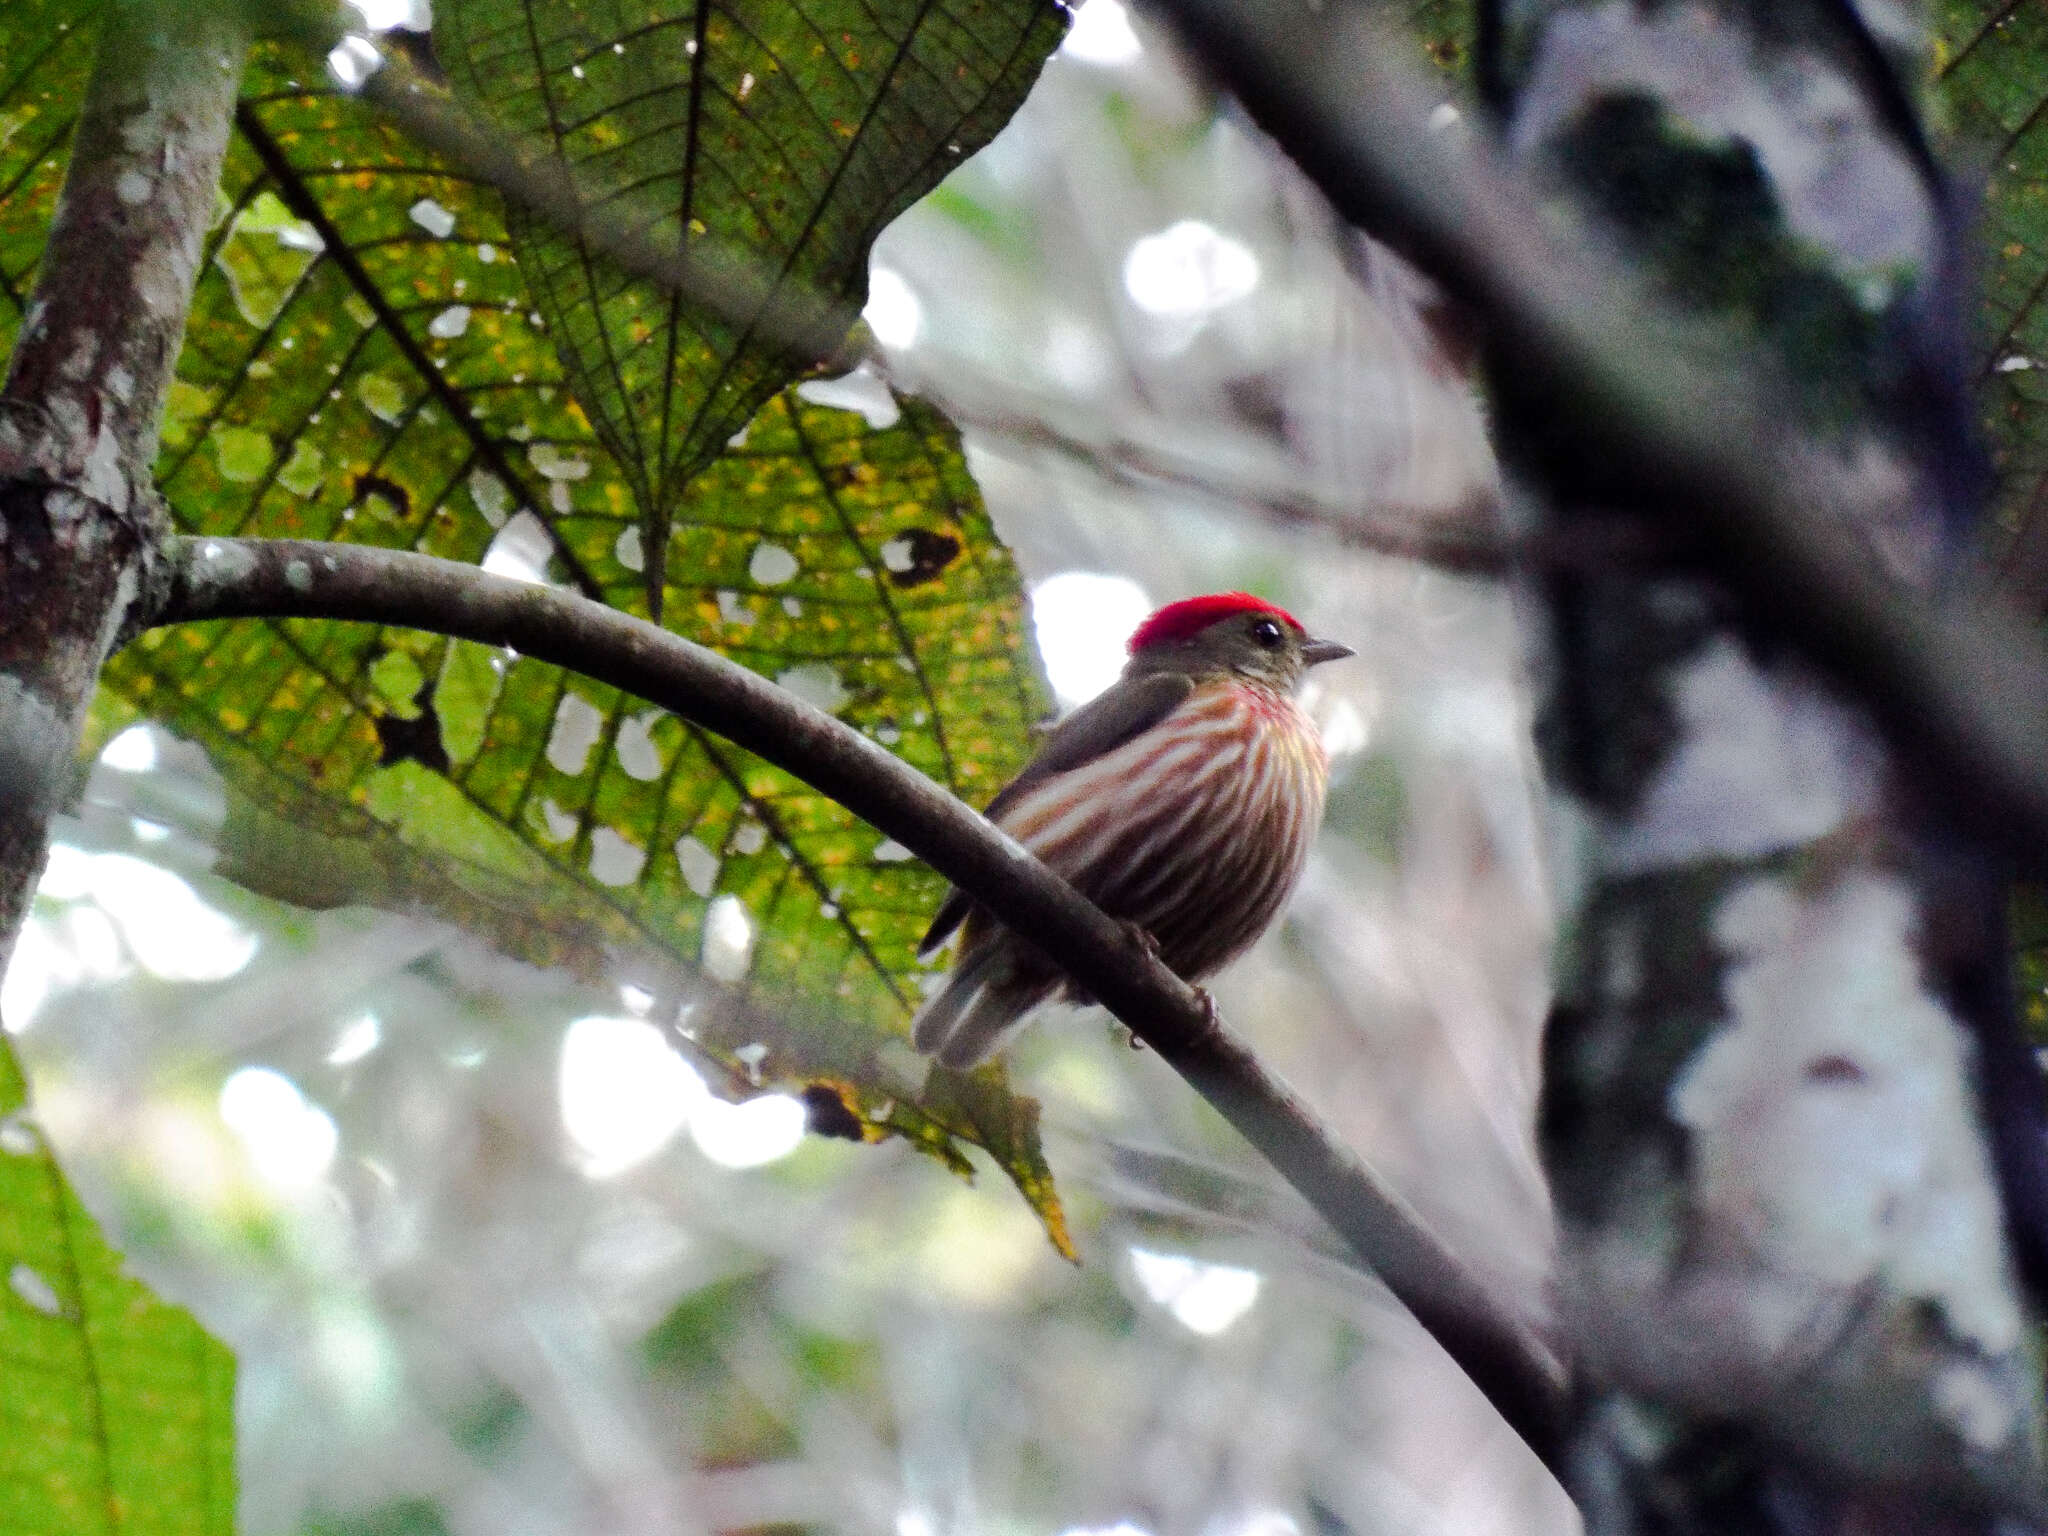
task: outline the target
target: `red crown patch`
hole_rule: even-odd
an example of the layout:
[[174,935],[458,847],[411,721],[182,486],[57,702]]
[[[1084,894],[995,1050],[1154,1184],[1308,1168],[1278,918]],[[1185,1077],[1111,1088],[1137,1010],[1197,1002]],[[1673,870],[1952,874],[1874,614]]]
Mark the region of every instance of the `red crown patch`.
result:
[[1199,596],[1166,605],[1147,618],[1130,637],[1126,648],[1132,654],[1156,645],[1174,643],[1196,634],[1221,620],[1246,612],[1264,612],[1284,621],[1299,632],[1306,633],[1298,620],[1278,606],[1248,593],[1234,592]]

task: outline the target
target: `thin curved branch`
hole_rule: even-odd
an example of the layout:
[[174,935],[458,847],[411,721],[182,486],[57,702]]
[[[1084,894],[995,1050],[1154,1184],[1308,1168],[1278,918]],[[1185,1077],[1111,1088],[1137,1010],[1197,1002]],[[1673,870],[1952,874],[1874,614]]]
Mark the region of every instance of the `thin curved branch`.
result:
[[1244,0],[1156,0],[1156,7],[1204,67],[1325,193],[1342,216],[1390,246],[1477,315],[1493,358],[1492,375],[1542,416],[1543,475],[1579,500],[1655,513],[1660,527],[1685,530],[1695,558],[1743,602],[1753,623],[1803,649],[1865,707],[1925,784],[1941,787],[1935,810],[2038,872],[2048,869],[2048,649],[2018,614],[1991,602],[1938,602],[1889,573],[1863,532],[1898,486],[1872,483],[1831,449],[1799,436],[1770,379],[1746,364],[1729,338],[1677,318],[1648,295],[1639,278],[1590,244],[1561,245],[1527,181],[1499,167],[1476,135],[1459,139],[1427,129],[1439,98],[1403,60],[1403,43],[1358,6],[1301,7]]
[[257,539],[176,538],[169,545],[170,589],[153,625],[230,618],[323,618],[411,627],[516,650],[635,693],[757,754],[829,796],[909,848],[1018,932],[1027,934],[1212,1104],[1319,1212],[1429,1331],[1539,1456],[1550,1462],[1562,1407],[1562,1371],[1545,1339],[1502,1306],[1408,1206],[1210,1011],[1199,994],[1017,843],[936,784],[861,734],[726,658],[643,621],[567,591],[501,578],[464,563],[368,546]]

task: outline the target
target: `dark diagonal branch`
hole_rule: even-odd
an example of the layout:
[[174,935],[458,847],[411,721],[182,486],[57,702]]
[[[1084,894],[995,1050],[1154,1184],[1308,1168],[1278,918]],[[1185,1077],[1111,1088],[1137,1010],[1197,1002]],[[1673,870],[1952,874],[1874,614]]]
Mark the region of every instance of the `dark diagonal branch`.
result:
[[1199,995],[1024,849],[939,786],[856,731],[737,664],[651,624],[571,593],[486,574],[474,566],[388,549],[294,541],[183,538],[172,542],[170,595],[155,624],[241,617],[339,619],[416,628],[497,646],[577,671],[643,697],[754,752],[839,802],[920,856],[1018,932],[1027,933],[1208,1100],[1322,1215],[1441,1344],[1537,1453],[1548,1459],[1561,1408],[1561,1371],[1547,1343],[1526,1323],[1510,1315],[1405,1203],[1225,1026],[1207,1015]]
[[634,216],[629,206],[598,197],[558,155],[534,152],[481,122],[401,59],[392,58],[363,84],[359,94],[414,139],[486,181],[519,207],[603,256],[625,273],[645,280],[780,347],[801,367],[835,360],[849,368],[859,355],[840,356],[858,310],[830,302],[795,280],[777,280],[759,262],[730,250],[708,236],[692,240],[686,253],[647,233],[647,221]]
[[[861,333],[849,334],[857,315],[850,307],[830,302],[795,276],[772,276],[758,259],[706,235],[693,240],[687,253],[646,233],[662,224],[654,212],[629,197],[603,197],[572,165],[540,144],[517,144],[482,120],[456,97],[425,79],[404,55],[388,48],[357,93],[394,125],[518,206],[632,275],[731,325],[752,327],[802,363],[847,369],[862,361],[895,385],[889,359]],[[1236,479],[1220,484],[1215,466],[1184,460],[1137,440],[1099,442],[1065,436],[1027,399],[983,408],[949,397],[938,401],[958,422],[1088,463],[1091,468],[1133,483],[1190,490],[1280,526],[1328,534],[1348,547],[1422,563],[1460,575],[1498,575],[1531,558],[1543,565],[1601,558],[1610,552],[1604,543],[1565,551],[1509,542],[1495,526],[1492,508],[1477,505],[1450,510],[1347,506]],[[290,34],[311,52],[323,53],[341,37],[330,15],[292,12]]]
[[1560,243],[1528,182],[1498,167],[1479,138],[1430,133],[1426,123],[1441,96],[1401,63],[1404,45],[1355,4],[1319,8],[1242,0],[1157,0],[1157,6],[1198,59],[1320,187],[1341,215],[1390,245],[1479,317],[1500,385],[1542,413],[1543,477],[1581,500],[1654,512],[1658,523],[1697,539],[1697,557],[1745,603],[1754,622],[1800,646],[1860,700],[1927,784],[1942,786],[1941,810],[1985,840],[2048,870],[2048,650],[2020,618],[2002,607],[1937,603],[1888,572],[1863,533],[1901,488],[1860,474],[1836,452],[1797,435],[1772,380],[1746,364],[1729,338],[1678,320],[1648,298],[1639,279],[1586,242]]
[[[691,238],[686,248],[653,234],[664,222],[632,199],[608,194],[543,145],[529,144],[484,121],[395,50],[385,48],[355,93],[416,141],[495,189],[508,201],[604,258],[625,274],[645,281],[778,347],[801,368],[817,364],[853,366],[859,352],[843,352],[858,309],[827,299],[797,279],[776,275],[755,258],[708,235]],[[325,56],[344,36],[331,8],[296,1],[279,7],[271,23],[315,57]]]

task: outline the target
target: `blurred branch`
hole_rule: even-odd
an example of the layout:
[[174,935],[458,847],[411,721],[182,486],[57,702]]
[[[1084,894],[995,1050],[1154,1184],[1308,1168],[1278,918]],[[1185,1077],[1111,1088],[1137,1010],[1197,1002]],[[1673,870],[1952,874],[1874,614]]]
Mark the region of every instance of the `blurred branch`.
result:
[[945,790],[858,732],[739,665],[661,628],[569,592],[491,575],[467,564],[388,549],[301,541],[177,538],[169,545],[170,594],[153,619],[155,625],[229,618],[323,618],[411,627],[515,650],[622,688],[701,725],[790,772],[902,843],[1017,931],[1033,939],[1192,1085],[1314,1206],[1430,1332],[1538,1455],[1549,1460],[1562,1409],[1562,1371],[1546,1340],[1503,1308],[1407,1205],[1204,1005],[1204,998],[1023,848]]
[[1515,536],[1505,531],[1495,499],[1476,500],[1449,507],[1340,505],[1311,494],[1222,481],[1215,468],[1133,438],[1092,439],[1075,436],[1031,414],[961,404],[949,396],[937,402],[955,423],[1015,446],[1050,453],[1137,491],[1173,491],[1292,532],[1313,534],[1345,548],[1389,558],[1410,560],[1453,575],[1498,578],[1523,573],[1600,572],[1668,566],[1683,554],[1682,543],[1638,515],[1596,508],[1582,513],[1568,526],[1547,526]]
[[[553,152],[529,148],[463,107],[447,90],[425,78],[404,55],[385,47],[355,94],[415,140],[496,189],[508,201],[584,244],[629,275],[645,280],[775,344],[801,365],[853,366],[859,354],[843,350],[858,316],[858,307],[832,301],[795,279],[773,275],[762,264],[708,236],[692,239],[686,249],[647,232],[661,227],[661,219],[636,216],[631,205],[601,194]],[[317,57],[326,55],[344,36],[331,12],[293,6],[279,17],[284,32]]]
[[[963,402],[956,392],[935,401],[956,424],[1021,447],[1052,454],[1140,491],[1168,490],[1201,497],[1205,502],[1261,519],[1285,530],[1316,533],[1349,548],[1393,558],[1412,559],[1456,575],[1504,576],[1525,558],[1545,558],[1528,544],[1510,541],[1499,525],[1497,507],[1490,501],[1475,501],[1443,509],[1398,505],[1341,504],[1303,491],[1277,487],[1262,475],[1225,480],[1216,464],[1126,434],[1094,439],[1064,430],[1033,404],[999,405]],[[886,361],[869,359],[887,377]]]
[[1796,644],[1850,689],[1939,796],[1934,808],[2037,868],[2048,867],[2048,650],[2017,614],[1989,604],[1938,604],[1888,573],[1864,531],[1886,521],[1871,514],[1910,489],[1866,478],[1838,451],[1799,437],[1771,379],[1749,366],[1733,338],[1679,320],[1652,299],[1633,273],[1586,242],[1562,245],[1529,183],[1500,167],[1476,134],[1462,143],[1426,128],[1441,95],[1401,62],[1404,43],[1355,4],[1320,9],[1237,0],[1154,0],[1191,52],[1320,187],[1342,216],[1387,243],[1479,316],[1496,378],[1542,424],[1543,478],[1580,500],[1644,514],[1686,535],[1690,553],[1742,600],[1750,621]]
[[[773,277],[749,255],[700,237],[686,253],[646,235],[659,221],[616,200],[602,200],[566,161],[546,150],[521,148],[422,75],[403,55],[384,48],[381,64],[357,90],[362,99],[412,137],[490,185],[511,202],[578,239],[621,269],[734,324],[752,326],[804,363],[845,370],[864,360],[885,380],[895,373],[884,353],[851,330],[859,314],[844,304],[835,305],[793,277]],[[957,422],[1068,458],[1139,487],[1171,486],[1286,528],[1321,533],[1352,549],[1418,561],[1459,575],[1502,575],[1530,559],[1543,566],[1630,555],[1631,550],[1597,540],[1587,547],[1508,543],[1490,506],[1464,506],[1440,512],[1420,508],[1340,506],[1314,496],[1219,480],[1216,468],[1126,437],[1100,443],[1063,432],[1031,404],[970,405],[950,396],[939,402]],[[303,45],[323,52],[341,37],[328,23],[298,19],[295,34]]]

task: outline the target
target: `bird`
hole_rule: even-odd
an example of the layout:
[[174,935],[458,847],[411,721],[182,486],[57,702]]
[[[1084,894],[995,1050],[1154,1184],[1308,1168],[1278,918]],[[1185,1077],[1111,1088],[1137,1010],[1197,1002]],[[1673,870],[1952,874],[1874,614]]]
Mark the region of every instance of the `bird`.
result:
[[[1356,654],[1338,642],[1311,638],[1298,619],[1271,602],[1240,591],[1190,597],[1154,611],[1131,635],[1120,680],[1055,726],[1033,760],[993,798],[984,814],[1111,916],[1133,927],[1165,964],[1196,986],[1247,950],[1276,917],[1300,875],[1324,808],[1328,760],[1318,729],[1293,696],[1306,668]],[[1089,1002],[1051,958],[1003,926],[956,888],[945,897],[918,949],[927,958],[960,933],[953,969],[912,1019],[912,1043],[948,1069],[968,1071],[994,1055],[1029,1013],[1053,997]]]

